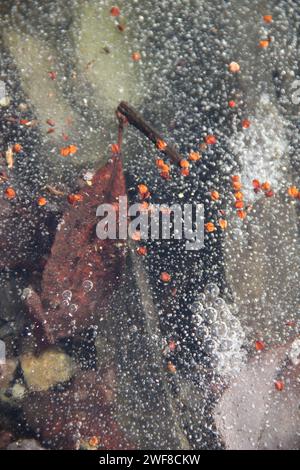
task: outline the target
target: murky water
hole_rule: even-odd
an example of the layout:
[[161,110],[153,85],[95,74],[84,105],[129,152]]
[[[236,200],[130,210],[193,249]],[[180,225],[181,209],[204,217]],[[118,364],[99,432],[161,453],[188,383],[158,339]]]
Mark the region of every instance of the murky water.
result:
[[[299,111],[293,97],[299,76],[298,53],[299,5],[293,1],[211,1],[197,0],[112,2],[91,0],[21,1],[1,2],[0,79],[6,90],[0,98],[1,154],[0,244],[1,248],[0,337],[7,350],[0,380],[0,444],[3,449],[21,439],[21,446],[42,446],[48,448],[152,449],[299,448],[299,421],[298,346],[300,301],[298,285],[300,268],[299,241]],[[151,193],[144,199],[151,204],[203,203],[205,212],[205,247],[198,251],[186,251],[185,240],[154,240],[98,245],[95,232],[97,204],[120,196],[125,186],[130,202],[141,202],[138,185],[145,184]],[[174,165],[162,176],[155,160],[166,156],[133,126],[125,126],[122,146],[125,180],[120,169],[101,173],[92,180],[93,173],[112,157],[111,144],[118,142],[117,106],[123,99],[136,108],[187,160],[192,151],[199,153],[199,160],[189,160],[189,175]],[[231,62],[236,62],[241,70],[234,74]],[[277,422],[284,423],[279,432]]]

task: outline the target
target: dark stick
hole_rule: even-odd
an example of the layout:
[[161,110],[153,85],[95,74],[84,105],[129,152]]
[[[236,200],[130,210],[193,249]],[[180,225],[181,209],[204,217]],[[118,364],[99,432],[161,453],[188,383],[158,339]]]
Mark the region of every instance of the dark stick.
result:
[[[127,102],[122,101],[117,108],[117,112],[127,119],[128,123],[134,126],[140,131],[151,141],[156,145],[159,141],[164,142],[165,141],[158,131],[145,121],[143,117],[131,106]],[[161,151],[174,162],[178,164],[183,158],[182,157],[175,147],[168,145]]]
[[119,120],[118,135],[118,139],[117,143],[119,148],[119,153],[121,153],[123,139],[123,135],[124,123],[120,118]]

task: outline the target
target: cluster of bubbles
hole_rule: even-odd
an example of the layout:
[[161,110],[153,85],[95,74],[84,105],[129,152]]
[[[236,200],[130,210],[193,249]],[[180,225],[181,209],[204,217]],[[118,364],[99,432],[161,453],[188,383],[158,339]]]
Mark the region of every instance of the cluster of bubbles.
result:
[[83,290],[86,292],[88,292],[92,290],[93,288],[93,282],[89,280],[84,280],[82,286],[83,286]]
[[72,299],[72,292],[69,290],[65,290],[62,294],[62,305],[69,308],[69,316],[73,316],[72,315],[73,312],[74,314],[77,309],[78,308],[76,304],[70,304],[70,303]]
[[[73,303],[71,304],[72,297],[73,295],[71,290],[66,290],[62,292],[62,296],[63,302],[62,300],[63,305],[69,307],[69,312],[71,315],[77,311],[78,309],[78,305]],[[86,293],[90,292],[93,288],[93,282],[89,280],[84,280],[82,283],[82,287],[85,293]]]
[[199,294],[196,301],[190,307],[193,314],[193,319],[200,348],[207,359],[211,367],[214,367],[216,373],[225,378],[229,378],[237,375],[241,368],[246,358],[246,351],[242,349],[245,342],[245,333],[238,319],[232,312],[225,300],[219,296],[220,292],[216,284],[207,284],[204,293]]
[[[82,287],[84,291],[86,293],[92,290],[93,288],[93,282],[89,280],[84,280],[82,283]],[[72,299],[72,297],[73,295],[71,290],[66,290],[62,292],[62,296],[63,300],[67,302],[69,304]]]

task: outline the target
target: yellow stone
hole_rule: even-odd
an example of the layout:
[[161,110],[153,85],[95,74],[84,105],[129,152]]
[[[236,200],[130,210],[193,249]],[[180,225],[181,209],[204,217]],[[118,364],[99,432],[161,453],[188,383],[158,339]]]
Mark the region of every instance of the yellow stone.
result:
[[39,357],[32,354],[25,354],[21,359],[21,365],[26,383],[30,391],[44,391],[59,383],[69,381],[73,374],[75,366],[72,358],[59,349],[55,348],[50,348],[42,353]]

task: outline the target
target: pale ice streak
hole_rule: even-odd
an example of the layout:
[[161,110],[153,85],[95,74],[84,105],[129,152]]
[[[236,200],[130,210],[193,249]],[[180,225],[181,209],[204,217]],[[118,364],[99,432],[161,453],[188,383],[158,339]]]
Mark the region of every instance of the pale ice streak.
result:
[[229,144],[234,155],[236,155],[241,166],[241,177],[244,188],[244,192],[247,200],[255,199],[256,197],[252,187],[252,180],[256,177],[260,182],[269,181],[274,191],[278,191],[286,182],[283,177],[286,170],[286,162],[288,146],[288,142],[286,136],[285,122],[278,110],[271,101],[269,95],[263,94],[257,106],[255,115],[248,117],[251,123],[250,128],[246,129],[242,129],[239,122],[239,127],[235,133],[229,137]]

